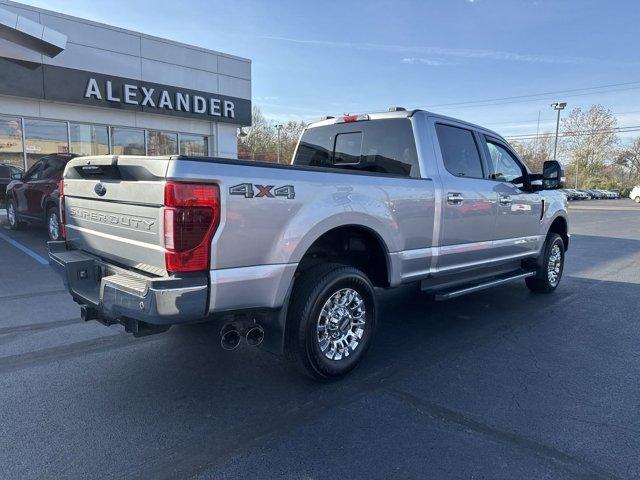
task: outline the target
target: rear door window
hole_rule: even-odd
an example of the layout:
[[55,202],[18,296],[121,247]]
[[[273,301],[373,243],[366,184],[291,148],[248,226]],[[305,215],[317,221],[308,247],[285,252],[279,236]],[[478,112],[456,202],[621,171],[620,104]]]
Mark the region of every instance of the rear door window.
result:
[[483,173],[481,159],[474,135],[471,130],[444,124],[436,124],[436,131],[445,167],[450,173],[456,176],[468,178],[483,178]]
[[294,161],[294,165],[313,166],[332,168],[338,168],[393,175],[419,178],[420,174],[416,149],[412,126],[409,118],[398,119],[368,120],[350,123],[340,123],[319,127],[313,127],[306,130],[301,139]]

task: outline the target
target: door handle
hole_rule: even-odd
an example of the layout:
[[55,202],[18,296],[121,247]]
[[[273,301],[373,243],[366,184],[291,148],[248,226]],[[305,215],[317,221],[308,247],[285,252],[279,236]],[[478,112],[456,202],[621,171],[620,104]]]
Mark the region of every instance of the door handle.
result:
[[512,204],[512,200],[510,196],[508,195],[500,195],[499,201],[500,205],[508,206]]
[[448,193],[447,196],[447,203],[453,205],[460,205],[463,203],[464,199],[463,195],[460,193]]

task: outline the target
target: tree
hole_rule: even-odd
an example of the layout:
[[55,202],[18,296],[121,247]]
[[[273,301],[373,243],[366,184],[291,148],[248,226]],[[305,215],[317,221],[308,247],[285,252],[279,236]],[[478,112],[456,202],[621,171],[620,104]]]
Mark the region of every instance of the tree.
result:
[[294,121],[288,121],[282,126],[280,137],[280,144],[281,162],[286,164],[291,163],[296,145],[306,125],[303,121],[296,122]]
[[529,167],[534,172],[542,172],[543,165],[544,161],[552,159],[553,155],[554,141],[554,136],[549,133],[545,133],[533,140],[518,142],[512,142],[512,145],[521,158]]
[[616,164],[626,168],[629,170],[629,176],[632,178],[636,178],[640,177],[640,136],[627,148],[621,150],[615,160]]
[[601,105],[594,105],[584,112],[581,108],[574,108],[562,122],[562,137],[564,150],[571,160],[571,167],[572,173],[578,186],[588,177],[599,177],[606,163],[611,161],[614,150],[617,144],[617,137],[615,131],[617,121],[612,112]]
[[300,135],[306,126],[305,122],[301,122],[290,121],[283,123],[280,129],[280,138],[278,139],[278,129],[275,122],[266,118],[258,107],[254,106],[252,113],[252,126],[248,129],[247,136],[238,138],[238,154],[239,158],[265,161],[276,162],[278,157],[278,142],[280,147],[280,162],[286,164],[291,162],[294,150]]

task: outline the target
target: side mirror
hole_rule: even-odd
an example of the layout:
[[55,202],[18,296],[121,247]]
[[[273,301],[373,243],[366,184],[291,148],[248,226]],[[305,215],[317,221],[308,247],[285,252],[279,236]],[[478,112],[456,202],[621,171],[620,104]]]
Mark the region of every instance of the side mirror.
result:
[[11,179],[14,180],[21,180],[24,178],[24,174],[22,173],[16,172],[18,173],[12,173],[11,175]]
[[562,167],[558,161],[553,160],[549,160],[544,162],[543,166],[542,183],[543,189],[548,190],[559,189],[564,187],[564,183],[563,172]]

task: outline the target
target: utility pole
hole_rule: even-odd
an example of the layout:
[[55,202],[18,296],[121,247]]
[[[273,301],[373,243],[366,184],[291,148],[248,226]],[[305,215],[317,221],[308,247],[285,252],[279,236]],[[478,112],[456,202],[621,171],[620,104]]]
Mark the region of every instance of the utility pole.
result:
[[537,147],[539,140],[539,133],[540,121],[541,111],[540,109],[538,113],[537,124],[536,135],[535,139],[534,144],[535,151],[537,151]]
[[565,102],[556,102],[550,105],[552,108],[557,111],[557,119],[555,136],[553,160],[557,160],[557,149],[559,130],[560,116],[560,112],[566,107],[567,103]]
[[277,161],[278,165],[280,162],[280,153],[281,145],[280,147],[281,141],[281,130],[283,126],[282,124],[277,124],[275,126],[277,130]]

